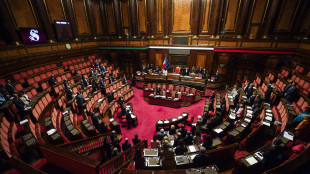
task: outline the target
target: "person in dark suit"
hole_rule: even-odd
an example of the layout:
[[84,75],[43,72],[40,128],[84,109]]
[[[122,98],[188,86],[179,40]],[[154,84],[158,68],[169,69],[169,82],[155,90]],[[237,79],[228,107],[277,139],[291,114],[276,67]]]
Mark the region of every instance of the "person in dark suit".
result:
[[94,63],[95,67],[99,67],[99,63],[97,59],[96,59]]
[[184,76],[189,76],[190,73],[188,68],[187,67],[184,71],[184,75],[183,73]]
[[163,140],[163,139],[166,135],[164,131],[164,129],[160,129],[160,131],[157,135],[157,139],[160,141]]
[[79,112],[81,114],[83,110],[83,105],[85,104],[85,100],[83,95],[81,94],[79,93],[81,92],[77,92],[76,100],[78,101],[76,101],[78,106]]
[[257,94],[256,91],[255,91],[252,96],[251,95],[248,101],[251,107],[252,105],[253,107],[253,104],[255,100]]
[[72,100],[73,98],[73,92],[70,88],[66,86],[65,89],[65,90],[68,100]]
[[190,131],[188,131],[186,137],[184,139],[185,145],[192,145],[193,143],[193,139],[192,132]]
[[214,100],[215,96],[215,92],[213,90],[212,93],[210,97],[210,100]]
[[15,93],[16,93],[16,89],[15,88],[11,83],[11,82],[8,78],[6,81],[6,85],[5,86],[8,92],[11,96]]
[[218,113],[216,113],[216,116],[211,119],[209,123],[207,123],[207,128],[210,130],[214,128],[224,120],[222,119],[220,114]]
[[233,100],[234,106],[236,106],[239,101],[240,96],[240,92],[238,89],[237,96],[236,94]]
[[255,105],[254,106],[252,116],[252,120],[256,120],[256,118],[258,118],[262,110],[261,107],[262,105],[257,104]]
[[106,151],[107,155],[107,156],[110,160],[111,156],[111,143],[108,142],[107,137],[104,137],[103,145],[102,148]]
[[268,85],[267,89],[265,93],[265,97],[264,95],[265,99],[266,100],[264,101],[269,102],[272,91],[272,89],[271,85]]
[[99,126],[100,127],[98,118],[95,116],[94,112],[91,112],[90,115],[92,122],[96,129],[99,130]]
[[114,149],[113,147],[113,150],[111,154],[111,158],[112,158],[119,155],[121,153],[117,150],[119,149],[115,147]]
[[127,83],[127,79],[125,75],[124,75],[122,80],[123,84],[126,84]]
[[104,89],[105,86],[104,81],[102,78],[99,82],[100,87],[102,95],[103,94],[105,94],[105,87]]
[[154,70],[154,68],[153,64],[151,64],[149,69],[152,70]]
[[93,69],[92,67],[89,72],[89,77],[93,77],[95,74],[94,70]]
[[92,92],[94,92],[98,90],[97,88],[97,84],[95,80],[92,80]]
[[138,134],[135,134],[133,139],[132,140],[133,144],[135,145],[141,142],[142,141],[138,138]]
[[297,83],[293,82],[291,87],[288,89],[284,95],[284,98],[289,101],[292,101],[292,99],[297,91],[296,84]]
[[265,171],[270,169],[274,167],[279,165],[280,164],[284,161],[284,149],[281,145],[282,142],[280,138],[278,137],[274,139],[272,143],[272,146],[267,149],[263,154],[262,166],[262,170]]
[[283,96],[287,91],[288,89],[292,87],[292,81],[290,80],[283,89],[282,92]]
[[127,129],[130,129],[132,122],[132,118],[130,113],[126,111],[126,115],[127,125],[128,126]]
[[157,74],[159,74],[160,70],[161,69],[157,66],[156,65],[155,72]]
[[222,118],[224,118],[226,113],[226,104],[221,104],[220,114]]
[[261,105],[263,101],[262,100],[260,95],[258,95],[260,94],[256,95],[256,97],[254,101],[253,106],[257,105]]
[[83,78],[83,82],[85,87],[88,87],[89,86],[89,82],[88,81],[85,77],[86,76],[81,77]]
[[85,85],[83,81],[84,80],[80,80],[79,82],[81,87],[81,89],[85,89]]
[[212,136],[205,136],[203,139],[202,147],[206,148],[206,150],[211,150],[212,148],[213,141],[211,137]]
[[183,139],[179,139],[178,144],[178,145],[175,150],[175,154],[178,155],[182,155],[188,151],[186,147],[185,148],[185,143]]
[[106,69],[104,65],[102,63],[102,66],[100,68],[102,73],[104,74],[106,71]]
[[217,70],[214,76],[214,80],[218,80],[219,76],[219,74]]
[[[250,84],[248,82],[247,84],[244,88],[244,92],[247,93],[247,91],[250,86]],[[252,85],[252,84],[251,83],[251,85]]]
[[109,104],[110,103],[114,100],[114,98],[111,92],[109,92],[107,96]]
[[246,93],[246,97],[249,98],[251,97],[254,91],[252,84],[248,89]]
[[26,115],[25,109],[26,107],[25,103],[19,98],[18,97],[18,96],[15,92],[13,95],[14,99],[13,97],[13,102],[17,108],[19,113],[20,119],[21,120],[23,120],[25,115]]
[[118,100],[118,102],[121,107],[125,107],[125,102],[123,97],[121,95]]
[[196,74],[200,73],[201,75],[203,70],[201,66],[197,69]]
[[192,167],[198,167],[207,166],[209,162],[209,157],[206,153],[206,148],[202,147],[200,150],[200,154],[198,154],[194,157],[193,161],[193,165],[195,165]]
[[205,68],[201,71],[202,77],[203,78],[205,79],[207,76],[207,72]]
[[156,91],[156,95],[161,95],[161,90],[159,86],[157,86]]
[[111,135],[110,133],[110,139],[113,140],[116,138],[117,138],[115,130],[113,130]]
[[63,85],[69,87],[70,85],[71,84],[67,81],[66,77],[63,82]]
[[132,74],[131,80],[132,82],[132,86],[135,86],[136,84],[135,74]]
[[10,99],[8,97],[7,92],[5,88],[4,84],[0,84],[0,92],[5,99],[6,100]]
[[115,79],[114,75],[109,76],[111,77],[112,84],[115,80]]
[[178,131],[177,136],[174,140],[173,147],[177,147],[178,145],[179,140],[183,139],[181,133],[179,132]]
[[123,152],[129,149],[130,147],[131,149],[131,145],[128,141],[128,138],[125,138],[125,142],[122,143],[122,148]]
[[52,86],[56,84],[57,82],[57,81],[53,74],[51,74],[51,76],[49,78],[49,84]]
[[169,135],[172,135],[176,134],[176,130],[174,125],[171,125],[171,127],[169,131]]
[[185,125],[183,124],[182,123],[181,127],[178,132],[180,132],[183,138],[184,137],[185,137],[187,133],[187,129],[185,129]]

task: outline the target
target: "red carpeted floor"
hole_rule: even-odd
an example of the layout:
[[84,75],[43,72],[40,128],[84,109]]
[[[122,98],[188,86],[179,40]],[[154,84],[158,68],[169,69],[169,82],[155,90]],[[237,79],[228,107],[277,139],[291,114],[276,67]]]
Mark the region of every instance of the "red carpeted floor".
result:
[[[133,86],[134,93],[134,97],[127,103],[132,103],[134,111],[138,118],[138,127],[132,127],[128,131],[127,127],[121,127],[122,135],[122,143],[126,137],[128,138],[130,143],[132,143],[131,139],[134,137],[134,134],[138,133],[140,140],[147,139],[149,143],[155,133],[156,135],[155,126],[156,122],[161,119],[168,119],[176,116],[183,112],[188,112],[190,117],[195,116],[195,121],[197,120],[197,116],[202,114],[205,100],[203,97],[202,100],[187,107],[183,107],[175,109],[176,108],[172,108],[148,104],[148,102],[144,101],[143,94],[143,90],[138,89]],[[187,126],[188,130],[191,127]]]

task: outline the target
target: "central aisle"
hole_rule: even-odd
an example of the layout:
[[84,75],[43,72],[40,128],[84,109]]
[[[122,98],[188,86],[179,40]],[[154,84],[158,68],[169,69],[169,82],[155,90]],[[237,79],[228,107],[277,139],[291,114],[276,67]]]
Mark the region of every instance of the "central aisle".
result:
[[187,107],[183,107],[175,109],[176,108],[172,108],[148,104],[148,102],[144,101],[143,94],[143,90],[138,89],[135,87],[133,87],[134,92],[134,96],[128,103],[133,103],[134,114],[136,114],[138,118],[138,127],[132,127],[128,131],[127,127],[121,127],[122,135],[122,143],[126,137],[128,138],[130,143],[132,143],[131,139],[133,138],[135,133],[138,133],[140,140],[147,139],[149,143],[153,136],[156,132],[155,127],[156,122],[160,119],[168,119],[176,116],[183,112],[188,112],[190,117],[195,116],[195,121],[197,120],[197,116],[202,114],[205,101],[205,98],[198,102]]

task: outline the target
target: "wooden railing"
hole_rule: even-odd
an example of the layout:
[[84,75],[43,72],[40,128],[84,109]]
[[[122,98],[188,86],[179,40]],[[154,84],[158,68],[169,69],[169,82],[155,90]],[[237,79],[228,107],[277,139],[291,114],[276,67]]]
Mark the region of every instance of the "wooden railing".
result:
[[21,160],[17,158],[13,157],[9,159],[8,163],[12,166],[14,166],[14,169],[21,173],[26,174],[34,174],[32,173],[41,174],[47,174],[47,173],[33,167]]
[[135,153],[136,148],[145,149],[143,148],[147,147],[147,140],[143,140],[143,141],[139,143],[127,150],[123,152],[119,155],[102,164],[98,167],[98,172],[104,174],[113,174],[118,172],[131,161],[132,161]]
[[70,142],[70,143],[58,145],[58,147],[61,147],[67,150],[72,152],[76,152],[81,154],[87,152],[93,151],[100,148],[103,144],[104,138],[107,137],[108,142],[111,142],[110,137],[110,135],[113,133],[105,133],[107,134],[102,134],[92,137],[90,137],[86,139],[82,139]]

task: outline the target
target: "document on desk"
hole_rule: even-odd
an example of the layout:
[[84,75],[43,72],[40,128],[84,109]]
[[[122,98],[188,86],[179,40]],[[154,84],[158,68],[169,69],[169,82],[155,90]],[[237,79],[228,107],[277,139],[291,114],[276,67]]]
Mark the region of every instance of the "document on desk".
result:
[[265,119],[269,121],[272,121],[272,117],[268,116],[266,116]]
[[263,125],[270,126],[270,123],[263,121]]
[[194,146],[195,145],[193,145],[189,146],[190,153],[191,152],[195,152],[196,150]]
[[284,131],[283,137],[291,141],[293,141],[294,135],[289,134],[287,131]]
[[253,165],[257,163],[258,161],[252,156],[247,158],[246,157],[246,161],[251,165]]
[[223,130],[221,128],[217,128],[213,130],[217,133],[221,133]]

